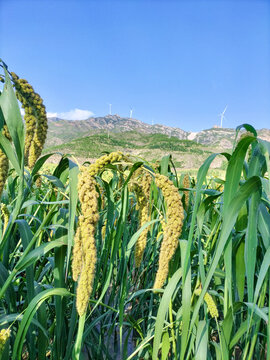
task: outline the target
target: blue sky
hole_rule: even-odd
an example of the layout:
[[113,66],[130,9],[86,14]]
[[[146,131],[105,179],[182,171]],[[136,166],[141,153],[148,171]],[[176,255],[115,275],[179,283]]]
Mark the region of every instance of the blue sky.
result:
[[0,0],[0,56],[8,65],[10,70],[27,79],[41,95],[49,112],[71,117],[77,114],[81,118],[92,112],[98,117],[109,113],[108,103],[112,103],[112,112],[128,117],[130,106],[134,107],[133,116],[139,120],[174,126],[190,131],[197,131],[219,123],[218,115],[228,105],[224,127],[234,127],[247,121],[257,128],[270,127],[270,1],[257,0],[241,1],[217,1],[124,0],[120,1],[48,0]]

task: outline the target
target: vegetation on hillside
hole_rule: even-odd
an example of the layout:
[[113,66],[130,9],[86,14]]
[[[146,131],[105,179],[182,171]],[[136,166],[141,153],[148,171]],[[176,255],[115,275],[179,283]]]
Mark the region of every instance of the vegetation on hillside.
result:
[[[270,283],[270,158],[270,143],[259,139],[254,128],[245,124],[236,129],[236,135],[242,127],[246,132],[235,144],[231,153],[221,154],[227,163],[225,180],[208,177],[209,167],[217,155],[212,153],[201,165],[196,177],[177,176],[171,156],[166,156],[154,164],[119,151],[107,154],[90,164],[86,163],[80,167],[67,156],[63,156],[50,175],[43,170],[51,154],[42,155],[31,167],[24,166],[28,156],[25,146],[45,129],[35,108],[38,104],[26,100],[36,117],[35,127],[32,121],[23,124],[10,75],[2,62],[4,87],[0,95],[0,148],[10,165],[0,167],[2,184],[0,234],[0,350],[2,359],[112,360],[117,359],[169,359],[173,360],[196,359],[270,359],[269,297]],[[132,139],[123,139],[124,144]]]
[[183,155],[191,157],[189,167],[194,167],[197,159],[193,158],[199,155],[205,158],[212,152],[210,148],[189,140],[181,140],[175,137],[170,137],[164,134],[146,134],[135,131],[127,131],[129,132],[115,133],[99,133],[73,140],[65,144],[47,148],[45,153],[55,152],[56,151],[63,153],[69,153],[77,157],[86,158],[96,158],[102,155],[103,152],[110,152],[119,150],[143,157],[149,161],[154,161],[160,159],[164,154],[169,153],[173,154],[177,164],[181,165],[182,158],[180,157]]

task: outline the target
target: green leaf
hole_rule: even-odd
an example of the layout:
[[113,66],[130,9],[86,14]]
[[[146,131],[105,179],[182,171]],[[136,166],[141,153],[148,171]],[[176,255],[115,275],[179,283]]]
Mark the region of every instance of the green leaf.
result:
[[208,333],[207,324],[205,320],[200,320],[197,327],[196,341],[195,360],[207,360],[208,337]]
[[244,257],[245,247],[245,243],[241,242],[237,249],[236,254],[236,259],[235,257],[236,264],[235,269],[236,283],[239,299],[242,303],[244,297],[245,279],[245,264]]
[[21,271],[25,269],[39,259],[40,257],[45,255],[50,251],[55,248],[57,248],[68,244],[62,240],[55,240],[41,245],[28,253],[22,260],[20,260],[16,266],[16,271]]
[[3,64],[4,69],[5,73],[5,83],[3,91],[0,97],[0,106],[2,110],[3,115],[14,144],[19,162],[20,164],[24,155],[24,127],[17,99],[13,89],[9,75],[5,65]]
[[253,301],[254,285],[255,267],[256,263],[257,243],[258,242],[257,235],[257,230],[258,208],[259,204],[261,195],[259,191],[255,191],[251,196],[250,203],[249,202],[248,224],[245,242],[245,260],[247,281],[248,299],[249,303]]
[[161,341],[163,330],[164,323],[166,315],[167,314],[170,301],[179,281],[180,281],[182,274],[182,270],[180,267],[174,274],[170,280],[164,291],[158,310],[155,326],[155,331],[153,347],[153,351],[152,360],[157,360],[158,358],[158,353]]
[[191,320],[190,331],[194,325],[199,312],[200,307],[203,301],[203,299],[211,280],[219,261],[227,241],[234,225],[239,212],[245,201],[249,198],[252,193],[261,191],[261,182],[259,177],[254,176],[248,180],[245,184],[241,186],[231,201],[225,213],[224,211],[224,221],[221,232],[219,240],[216,248],[214,257],[212,261],[207,275],[205,281],[202,291],[196,304],[194,310],[193,315]]
[[170,346],[170,339],[168,331],[164,332],[164,333],[162,337],[162,360],[167,360],[168,354],[169,354]]
[[258,222],[258,228],[260,233],[261,233],[264,245],[267,250],[270,246],[270,215],[265,205],[261,203],[259,207]]
[[21,359],[24,340],[28,329],[37,310],[42,303],[48,298],[52,296],[71,296],[72,294],[64,288],[58,288],[52,289],[45,290],[34,297],[34,298],[28,306],[24,314],[20,325],[18,331],[15,341],[12,354],[12,360]]
[[167,176],[168,174],[169,168],[169,164],[171,160],[171,155],[166,155],[168,156],[164,156],[161,160],[161,174]]
[[270,265],[270,247],[269,247],[264,256],[262,264],[261,264],[259,273],[256,285],[254,296],[254,303],[256,303],[264,280],[265,278]]
[[36,162],[32,171],[32,177],[36,174],[37,174],[40,169],[41,169],[44,164],[50,157],[54,155],[54,153],[49,153],[51,154],[47,154],[39,158]]
[[0,132],[0,144],[1,148],[8,158],[10,162],[19,176],[21,175],[21,170],[19,162],[16,154],[10,141],[3,135],[1,131]]

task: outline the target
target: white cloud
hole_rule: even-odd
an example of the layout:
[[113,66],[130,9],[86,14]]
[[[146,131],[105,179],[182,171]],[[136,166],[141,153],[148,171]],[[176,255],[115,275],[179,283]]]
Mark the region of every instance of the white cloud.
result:
[[92,111],[79,109],[74,109],[67,112],[63,112],[59,113],[55,112],[54,113],[50,112],[47,113],[47,116],[50,117],[57,117],[61,119],[70,120],[84,120],[94,115],[94,114]]
[[22,108],[20,108],[20,112],[23,117],[25,114],[25,110]]

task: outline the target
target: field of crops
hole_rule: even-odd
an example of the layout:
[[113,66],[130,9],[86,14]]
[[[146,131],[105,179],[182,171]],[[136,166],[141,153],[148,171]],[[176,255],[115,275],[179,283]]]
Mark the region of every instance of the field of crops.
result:
[[[8,71],[6,66],[2,61],[0,74],[3,85],[0,96],[0,190],[1,194],[0,249],[0,359],[26,359],[84,360],[147,359],[204,360],[209,359],[270,359],[269,297],[270,233],[270,162],[269,157],[270,143],[258,139],[256,131],[252,126],[245,124],[236,129],[235,145],[232,153],[213,154],[203,163],[195,176],[184,174],[177,176],[170,154],[153,164],[120,152],[105,154],[94,163],[78,166],[74,158],[64,156],[52,172],[48,173],[46,165],[53,154],[41,155],[46,137],[47,126],[46,113],[42,100],[27,81]],[[225,180],[209,175],[209,167],[216,156],[222,156],[227,162]],[[20,114],[19,101],[25,111],[24,122]],[[239,139],[240,128],[247,130]]]

